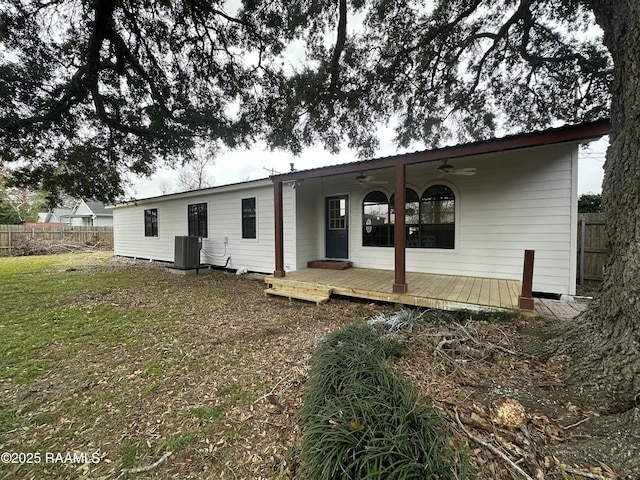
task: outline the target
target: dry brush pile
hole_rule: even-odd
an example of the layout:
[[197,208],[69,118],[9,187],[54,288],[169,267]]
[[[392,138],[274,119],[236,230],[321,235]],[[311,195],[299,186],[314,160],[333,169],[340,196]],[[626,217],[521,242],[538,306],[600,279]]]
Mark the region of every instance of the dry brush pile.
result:
[[[536,325],[542,329],[549,325],[546,320],[498,314],[451,313],[436,311],[401,311],[390,316],[374,318],[372,322],[386,327],[392,336],[406,344],[408,354],[397,359],[396,368],[413,381],[424,395],[431,399],[447,422],[452,433],[471,447],[471,477],[480,479],[511,478],[517,479],[618,478],[612,468],[605,463],[584,457],[579,465],[570,464],[555,456],[551,447],[570,440],[574,428],[597,415],[595,410],[578,407],[571,398],[565,398],[561,375],[570,364],[571,358],[564,356],[553,357],[545,362],[524,352],[520,330]],[[481,320],[493,317],[491,321]]]
[[31,238],[19,239],[13,242],[11,249],[12,255],[18,256],[45,255],[75,253],[87,253],[110,249],[113,245],[105,244],[99,240],[88,242],[78,242],[70,238],[64,238],[53,240]]

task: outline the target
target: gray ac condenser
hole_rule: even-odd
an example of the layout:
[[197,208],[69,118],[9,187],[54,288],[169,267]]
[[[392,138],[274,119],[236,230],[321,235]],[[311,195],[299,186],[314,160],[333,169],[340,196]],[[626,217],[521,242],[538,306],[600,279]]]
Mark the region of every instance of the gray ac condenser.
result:
[[183,269],[198,268],[200,265],[200,260],[201,238],[194,236],[175,236],[174,268]]

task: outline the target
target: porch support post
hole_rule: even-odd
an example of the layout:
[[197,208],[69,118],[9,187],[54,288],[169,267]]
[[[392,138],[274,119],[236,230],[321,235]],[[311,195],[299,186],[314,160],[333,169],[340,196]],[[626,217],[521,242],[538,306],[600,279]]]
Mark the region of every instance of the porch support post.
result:
[[406,240],[405,217],[406,190],[405,179],[405,164],[397,164],[395,166],[394,221],[394,241],[395,263],[395,281],[393,285],[393,293],[405,293],[409,290],[406,281],[406,254],[405,250]]
[[275,266],[274,277],[279,278],[285,277],[284,260],[283,222],[283,182],[279,181],[274,181],[274,211],[275,227],[274,231],[275,241]]
[[534,266],[534,250],[525,250],[523,271],[522,292],[519,298],[519,309],[534,311],[534,300],[532,294],[533,268]]

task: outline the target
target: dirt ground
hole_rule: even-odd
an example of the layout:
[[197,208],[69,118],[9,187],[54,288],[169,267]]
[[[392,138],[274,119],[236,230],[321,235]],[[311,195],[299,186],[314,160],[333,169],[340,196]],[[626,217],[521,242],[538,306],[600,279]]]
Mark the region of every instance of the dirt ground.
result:
[[[177,374],[154,391],[153,397],[137,396],[141,399],[122,421],[122,431],[103,432],[102,445],[105,451],[131,437],[147,438],[150,446],[166,431],[178,432],[187,429],[195,420],[169,414],[184,405],[216,404],[216,396],[238,384],[240,393],[250,392],[250,399],[228,409],[215,431],[203,438],[194,438],[166,458],[159,448],[135,459],[135,466],[151,467],[137,474],[123,472],[119,459],[113,457],[111,471],[102,471],[100,478],[194,478],[281,479],[294,478],[299,464],[298,450],[301,434],[296,419],[314,347],[327,332],[352,322],[362,322],[380,313],[391,314],[394,306],[335,298],[324,306],[264,296],[263,276],[219,273],[184,277],[165,272],[162,265],[110,257],[97,270],[149,270],[162,280],[161,288],[145,284],[131,290],[116,290],[79,302],[119,306],[151,306],[169,302],[180,307],[183,334],[172,339],[162,338],[150,327],[142,333],[149,339],[143,348],[160,352],[164,363],[179,372],[176,364],[198,361],[198,376]],[[428,311],[412,331],[393,334],[407,346],[406,352],[395,361],[394,367],[414,383],[427,401],[433,402],[458,445],[469,445],[471,479],[548,479],[613,478],[640,479],[640,409],[615,416],[601,416],[589,399],[568,397],[562,378],[572,359],[558,356],[543,362],[525,352],[531,330],[551,328],[555,320],[540,318],[513,319],[488,322],[473,319],[444,322],[434,320],[440,316]],[[53,399],[69,378],[61,368],[59,377],[47,378],[47,392]],[[144,392],[144,384],[114,371],[128,382],[127,390]],[[30,439],[15,437],[16,445]],[[133,353],[127,361],[132,364],[137,360]],[[15,391],[16,399],[25,392]]]
[[618,415],[600,415],[598,404],[592,404],[587,397],[577,398],[568,393],[563,378],[572,361],[569,356],[555,356],[545,362],[524,352],[536,331],[549,329],[557,319],[527,318],[500,322],[473,322],[421,327],[408,336],[409,352],[407,357],[399,360],[399,366],[438,407],[454,435],[471,446],[472,478],[597,478],[640,479],[640,408]]
[[[562,378],[571,361],[569,357],[555,357],[544,362],[525,353],[529,331],[552,328],[554,320],[541,318],[514,319],[504,322],[469,321],[465,323],[432,325],[427,314],[425,323],[416,325],[410,333],[398,333],[397,338],[408,345],[406,353],[396,363],[397,369],[413,381],[422,393],[436,405],[454,436],[471,447],[471,478],[488,479],[534,478],[539,479],[592,478],[640,479],[640,414],[638,409],[616,416],[599,416],[598,405],[590,405],[588,399],[567,397]],[[300,432],[295,419],[313,347],[326,332],[345,323],[364,320],[380,313],[391,313],[392,305],[360,302],[339,298],[319,307],[279,298],[267,298],[262,295],[262,277],[224,276],[224,282],[233,290],[246,292],[263,312],[266,318],[290,315],[293,321],[285,328],[269,331],[261,342],[266,361],[260,368],[272,379],[271,388],[252,405],[251,411],[235,412],[237,421],[249,417],[257,420],[254,436],[262,436],[263,452],[251,459],[256,465],[270,461],[274,472],[294,476],[298,459],[296,455]],[[312,325],[295,323],[300,315],[322,319]],[[243,337],[258,334],[254,328],[245,324]],[[186,277],[174,281],[188,284],[195,279]],[[199,278],[194,281],[215,281],[216,276]],[[237,324],[242,319],[229,319],[230,325]]]

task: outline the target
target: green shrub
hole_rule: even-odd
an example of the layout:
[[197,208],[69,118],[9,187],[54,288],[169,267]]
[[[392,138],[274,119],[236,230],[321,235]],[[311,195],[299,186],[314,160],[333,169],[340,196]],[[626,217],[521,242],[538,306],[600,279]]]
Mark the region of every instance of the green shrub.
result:
[[463,478],[464,471],[449,438],[440,426],[435,412],[427,405],[419,401],[417,394],[410,384],[402,378],[391,373],[386,363],[389,358],[400,353],[402,346],[383,337],[380,332],[367,325],[351,325],[328,335],[319,345],[315,353],[302,407],[299,414],[303,432],[301,475],[311,479],[400,479],[413,478],[432,479]]

